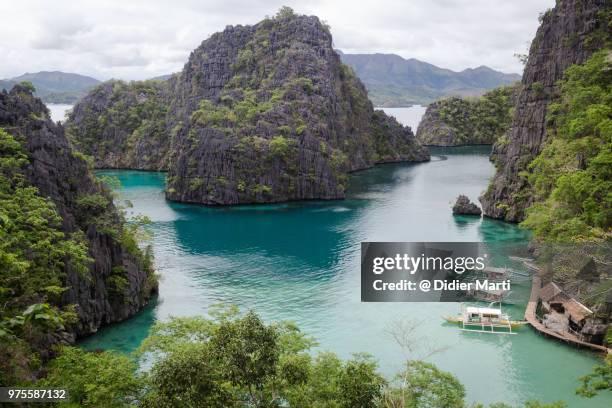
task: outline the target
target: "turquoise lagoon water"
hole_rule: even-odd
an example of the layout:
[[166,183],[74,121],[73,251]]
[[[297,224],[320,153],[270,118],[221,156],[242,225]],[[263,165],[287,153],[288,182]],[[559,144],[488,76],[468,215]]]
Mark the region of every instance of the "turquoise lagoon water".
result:
[[[153,244],[157,268],[162,275],[159,298],[140,314],[126,322],[106,328],[82,342],[83,347],[130,351],[137,347],[154,321],[173,315],[204,315],[210,305],[221,302],[236,304],[243,309],[253,308],[267,320],[292,320],[319,341],[319,350],[331,350],[346,358],[355,352],[369,352],[377,358],[383,373],[390,377],[401,368],[404,353],[387,332],[399,321],[420,322],[414,334],[423,343],[442,351],[428,358],[442,369],[452,372],[466,385],[468,401],[517,403],[534,397],[543,401],[566,400],[570,407],[604,407],[612,404],[609,393],[589,401],[574,395],[578,377],[587,373],[598,360],[595,356],[543,338],[527,327],[518,335],[497,335],[462,332],[455,326],[442,323],[441,315],[457,313],[459,305],[452,303],[360,303],[360,241],[481,241],[517,249],[524,248],[529,235],[513,225],[493,220],[451,216],[450,205],[460,192],[475,200],[495,171],[487,158],[488,148],[433,149],[431,163],[383,165],[351,175],[347,200],[300,202],[274,205],[213,208],[167,202],[164,198],[164,174],[132,171],[106,171],[102,173],[118,177],[122,184],[120,196],[133,202],[133,212],[148,215],[152,220]],[[514,286],[515,295],[522,302],[507,309],[516,319],[522,316],[529,289],[529,281]],[[495,262],[521,269],[520,265],[512,264],[499,248]],[[425,347],[411,357],[418,357],[428,351]]]

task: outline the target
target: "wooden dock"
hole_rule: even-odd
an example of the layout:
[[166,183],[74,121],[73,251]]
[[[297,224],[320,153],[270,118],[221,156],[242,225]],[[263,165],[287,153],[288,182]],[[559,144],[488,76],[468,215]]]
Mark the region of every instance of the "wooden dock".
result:
[[542,334],[581,348],[588,348],[597,352],[612,353],[612,350],[604,346],[590,343],[582,341],[576,336],[569,333],[559,333],[549,329],[543,325],[537,317],[536,310],[540,299],[541,279],[538,273],[534,273],[532,279],[532,286],[531,295],[525,311],[525,320],[537,331]]

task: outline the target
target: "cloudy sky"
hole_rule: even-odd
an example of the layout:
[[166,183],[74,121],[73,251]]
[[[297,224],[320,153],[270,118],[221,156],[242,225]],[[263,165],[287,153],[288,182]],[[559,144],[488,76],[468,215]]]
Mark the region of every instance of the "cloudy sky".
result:
[[0,78],[12,77],[23,73],[44,70],[59,70],[90,75],[103,80],[111,78],[142,79],[180,70],[191,50],[212,33],[221,30],[227,25],[255,23],[267,15],[273,15],[283,5],[288,5],[301,14],[314,14],[331,25],[335,47],[349,53],[395,53],[407,58],[415,58],[455,70],[484,65],[506,72],[521,72],[522,67],[514,53],[525,53],[538,25],[538,14],[555,5],[553,0],[381,0],[370,1],[338,0],[291,1],[287,0],[225,0],[221,1],[199,0],[81,0],[77,2],[68,0],[5,0],[0,3],[2,22],[0,26]]

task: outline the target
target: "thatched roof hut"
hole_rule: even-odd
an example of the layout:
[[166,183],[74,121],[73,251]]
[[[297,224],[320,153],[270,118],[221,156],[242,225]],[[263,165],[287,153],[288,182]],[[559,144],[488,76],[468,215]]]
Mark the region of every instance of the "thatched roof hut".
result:
[[550,309],[554,309],[558,312],[562,312],[568,316],[570,320],[576,324],[582,325],[585,319],[594,314],[592,311],[572,297],[567,294],[554,282],[550,282],[541,289],[540,294],[540,298],[545,305]]
[[578,323],[584,323],[584,320],[594,314],[593,312],[585,306],[576,300],[571,297],[564,305],[566,312],[570,317],[573,322]]

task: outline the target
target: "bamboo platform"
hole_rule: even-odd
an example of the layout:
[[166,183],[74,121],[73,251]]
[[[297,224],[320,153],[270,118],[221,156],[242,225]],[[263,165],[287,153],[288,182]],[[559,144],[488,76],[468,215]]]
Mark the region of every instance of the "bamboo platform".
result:
[[532,286],[531,295],[525,311],[525,319],[534,329],[542,334],[581,348],[588,348],[597,352],[612,353],[612,350],[604,346],[582,341],[575,336],[569,333],[560,333],[550,330],[541,323],[537,317],[536,310],[540,298],[541,280],[539,274],[534,274],[532,280]]

